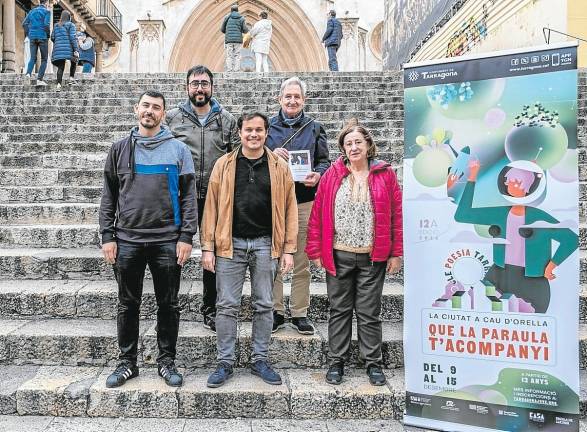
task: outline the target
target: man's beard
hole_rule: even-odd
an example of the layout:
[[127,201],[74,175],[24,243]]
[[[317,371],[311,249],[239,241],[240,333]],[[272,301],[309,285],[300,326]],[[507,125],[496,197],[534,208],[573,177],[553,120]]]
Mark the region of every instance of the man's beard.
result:
[[[206,105],[210,102],[212,95],[208,95],[207,93],[202,93],[204,94],[198,94],[190,95],[189,98],[192,104],[197,107],[201,107]],[[197,96],[204,96],[204,100],[197,100]]]
[[158,122],[155,118],[151,117],[150,119],[151,119],[153,123],[151,124],[144,122],[142,118],[141,121],[141,126],[147,129],[152,129],[157,127],[158,125],[159,127],[160,122]]

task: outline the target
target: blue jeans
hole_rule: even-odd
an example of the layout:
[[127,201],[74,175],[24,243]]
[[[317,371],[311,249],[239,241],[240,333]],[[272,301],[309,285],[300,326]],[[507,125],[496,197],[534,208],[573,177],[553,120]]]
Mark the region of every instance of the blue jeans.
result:
[[93,68],[92,64],[88,62],[84,62],[83,65],[82,73],[91,73]]
[[241,304],[242,290],[245,279],[245,275],[248,267],[251,277],[251,290],[253,311],[252,330],[252,352],[251,359],[253,363],[258,360],[267,359],[273,323],[273,307],[272,290],[277,270],[277,264],[278,260],[271,257],[271,237],[261,237],[249,239],[233,237],[233,259],[216,257],[216,286],[217,290],[216,317],[217,351],[218,361],[222,361],[233,365],[235,361],[235,348],[237,337],[237,318]]
[[32,39],[34,40],[30,40],[30,60],[27,69],[27,74],[32,74],[33,69],[36,63],[37,57],[37,50],[41,51],[40,52],[41,58],[41,62],[40,67],[38,73],[38,79],[42,80],[46,71],[48,55],[48,40]]
[[332,45],[334,46],[329,46],[327,47],[328,57],[328,64],[330,71],[338,71],[337,53],[337,49],[340,47]]

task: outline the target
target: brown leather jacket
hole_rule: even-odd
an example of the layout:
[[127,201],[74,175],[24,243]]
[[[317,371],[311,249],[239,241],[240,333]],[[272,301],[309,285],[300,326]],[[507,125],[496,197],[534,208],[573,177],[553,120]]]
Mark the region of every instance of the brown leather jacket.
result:
[[[233,259],[233,251],[232,234],[234,194],[236,167],[236,160],[239,148],[219,158],[214,166],[210,178],[200,233],[202,251],[214,251],[217,256]],[[272,246],[271,250],[272,258],[280,258],[283,253],[295,253],[297,247],[298,217],[294,183],[287,163],[274,154],[266,147],[271,183],[272,221]]]

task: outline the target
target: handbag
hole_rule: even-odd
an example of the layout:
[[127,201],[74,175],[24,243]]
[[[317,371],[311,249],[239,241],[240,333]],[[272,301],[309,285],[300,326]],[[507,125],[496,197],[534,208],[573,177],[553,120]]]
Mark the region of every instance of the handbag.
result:
[[252,40],[252,38],[249,33],[245,33],[243,39],[243,47],[245,48],[249,48],[251,44]]

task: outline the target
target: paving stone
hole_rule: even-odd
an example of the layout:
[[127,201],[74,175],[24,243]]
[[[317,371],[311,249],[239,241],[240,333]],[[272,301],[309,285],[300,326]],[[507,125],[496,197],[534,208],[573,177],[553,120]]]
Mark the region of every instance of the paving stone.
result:
[[212,431],[217,432],[251,432],[251,419],[185,419],[185,427],[183,432],[208,432]]
[[101,368],[51,367],[40,367],[35,376],[20,387],[16,393],[18,415],[27,415],[76,416],[86,416],[90,387],[101,372]]
[[278,386],[266,384],[258,377],[253,375],[246,369],[235,370],[234,376],[223,386],[215,389],[207,388],[206,382],[209,375],[213,370],[200,370],[187,373],[184,385],[178,392],[179,400],[179,416],[185,417],[220,418],[250,417],[261,418],[289,417],[289,391],[285,383]]
[[[146,418],[122,418],[116,428],[111,432],[186,432],[186,419],[168,419]],[[201,430],[207,432],[214,431],[219,431],[219,429],[214,429],[212,426],[207,429],[202,428]]]
[[330,418],[349,419],[368,418],[399,419],[403,412],[403,376],[399,377],[386,370],[386,374],[390,385],[376,387],[369,384],[365,371],[348,369],[345,374],[343,383],[337,386],[331,385],[325,382],[325,371],[301,370],[297,371],[287,370],[291,392],[291,404],[292,416],[296,418]]
[[55,419],[53,417],[41,416],[24,416],[0,415],[0,430],[4,432],[45,432],[50,423]]
[[174,418],[178,416],[178,400],[177,395],[178,389],[166,385],[162,378],[158,377],[156,369],[141,369],[138,377],[130,380],[122,386],[117,388],[107,388],[105,384],[108,376],[113,370],[105,369],[91,387],[90,392],[89,404],[87,412],[89,416],[96,417],[143,417]]
[[276,431],[285,432],[299,432],[303,431],[322,432],[329,432],[326,420],[301,420],[293,421],[289,419],[277,419],[261,420],[253,419],[251,423],[252,431],[255,432],[272,432]]
[[116,418],[74,418],[56,417],[49,425],[46,430],[46,432],[93,432],[116,431],[121,419]]
[[424,432],[424,429],[408,427],[403,425],[400,421],[394,420],[326,420],[327,426],[329,432],[400,432],[405,431],[420,432]]

